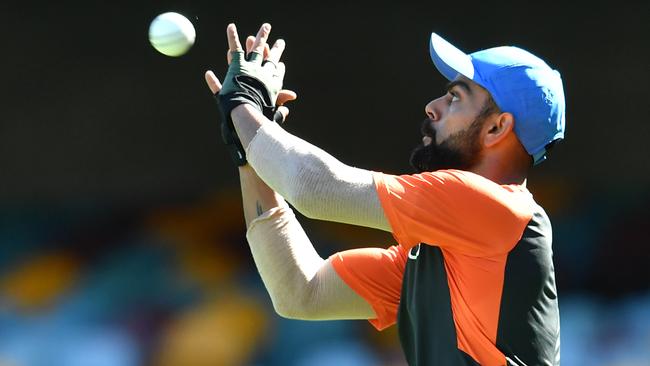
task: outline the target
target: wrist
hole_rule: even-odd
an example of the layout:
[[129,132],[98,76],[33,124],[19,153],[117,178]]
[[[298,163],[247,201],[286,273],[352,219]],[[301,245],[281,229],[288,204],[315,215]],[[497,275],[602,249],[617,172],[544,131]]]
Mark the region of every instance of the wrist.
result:
[[252,174],[256,174],[253,168],[247,162],[247,164],[239,166],[238,165],[238,169],[240,176],[248,176]]
[[237,106],[231,110],[231,117],[234,123],[244,118],[250,118],[257,114],[263,114],[259,110],[250,104],[246,103],[242,103]]
[[257,131],[268,119],[259,111],[253,106],[246,104],[241,104],[232,110],[231,117],[235,129],[245,150],[248,146],[248,145],[257,132]]

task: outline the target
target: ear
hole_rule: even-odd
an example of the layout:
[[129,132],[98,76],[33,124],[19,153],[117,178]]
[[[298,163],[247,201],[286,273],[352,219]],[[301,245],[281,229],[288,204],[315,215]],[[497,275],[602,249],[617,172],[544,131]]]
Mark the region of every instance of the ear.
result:
[[496,145],[502,141],[513,131],[514,125],[514,116],[510,113],[504,112],[494,116],[486,121],[484,128],[485,134],[483,140],[484,146],[488,148]]

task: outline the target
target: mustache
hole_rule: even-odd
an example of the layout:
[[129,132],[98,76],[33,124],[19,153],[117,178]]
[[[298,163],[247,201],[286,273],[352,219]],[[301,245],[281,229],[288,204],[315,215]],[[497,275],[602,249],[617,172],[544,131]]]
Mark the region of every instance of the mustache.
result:
[[433,127],[432,120],[429,118],[425,118],[422,123],[421,126],[421,134],[424,136],[435,137],[436,133],[435,129]]

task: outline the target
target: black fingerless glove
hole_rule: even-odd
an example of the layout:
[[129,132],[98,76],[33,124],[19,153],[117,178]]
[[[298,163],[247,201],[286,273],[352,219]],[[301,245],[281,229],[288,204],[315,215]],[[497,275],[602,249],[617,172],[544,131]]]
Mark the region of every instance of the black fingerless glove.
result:
[[252,76],[244,75],[238,75],[233,78],[233,82],[237,85],[237,90],[226,94],[219,93],[214,95],[220,112],[221,120],[221,127],[222,139],[228,150],[234,163],[238,166],[242,166],[247,164],[244,148],[237,134],[231,117],[231,113],[234,108],[245,103],[253,106],[262,112],[265,117],[279,123],[283,122],[284,117],[273,105],[267,89],[262,82]]

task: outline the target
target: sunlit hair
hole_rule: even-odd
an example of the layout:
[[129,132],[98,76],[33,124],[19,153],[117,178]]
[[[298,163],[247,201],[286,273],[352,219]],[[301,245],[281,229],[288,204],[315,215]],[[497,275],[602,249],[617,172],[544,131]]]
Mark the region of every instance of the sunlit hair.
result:
[[502,113],[500,109],[497,105],[492,96],[488,93],[487,99],[484,103],[478,115],[477,116],[475,121],[482,121],[484,122],[487,117],[493,114],[500,113]]

